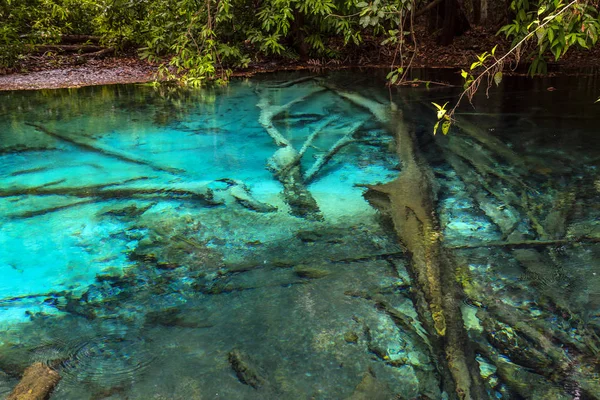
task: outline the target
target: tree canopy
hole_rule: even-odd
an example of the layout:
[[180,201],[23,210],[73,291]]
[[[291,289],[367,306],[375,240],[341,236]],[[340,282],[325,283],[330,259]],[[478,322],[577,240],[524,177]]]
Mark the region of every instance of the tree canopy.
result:
[[[26,53],[33,51],[41,45],[61,43],[67,36],[84,35],[113,51],[135,50],[141,58],[163,63],[163,74],[174,69],[182,74],[184,83],[198,86],[206,79],[226,80],[231,68],[247,66],[253,60],[274,57],[293,59],[343,59],[346,50],[360,48],[365,37],[376,38],[383,46],[402,46],[414,40],[413,27],[417,19],[429,25],[442,44],[447,44],[470,25],[486,23],[498,25],[498,34],[507,36],[516,44],[527,38],[514,52],[517,56],[526,55],[532,73],[544,73],[548,58],[560,59],[571,47],[589,48],[597,43],[600,26],[597,0],[515,0],[490,6],[483,0],[291,0],[6,0],[0,1],[0,66],[12,66]],[[393,67],[403,67],[401,57]]]

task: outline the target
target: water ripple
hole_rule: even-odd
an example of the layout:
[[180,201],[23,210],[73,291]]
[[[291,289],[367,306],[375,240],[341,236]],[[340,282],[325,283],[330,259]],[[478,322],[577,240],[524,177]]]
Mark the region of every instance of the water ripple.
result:
[[38,347],[32,354],[32,361],[39,361],[44,362],[51,367],[57,369],[63,377],[61,385],[77,385],[83,382],[93,383],[102,386],[112,386],[129,382],[134,382],[157,357],[148,350],[147,342],[143,338],[135,336],[130,337],[117,334],[108,335],[67,342],[59,341]]

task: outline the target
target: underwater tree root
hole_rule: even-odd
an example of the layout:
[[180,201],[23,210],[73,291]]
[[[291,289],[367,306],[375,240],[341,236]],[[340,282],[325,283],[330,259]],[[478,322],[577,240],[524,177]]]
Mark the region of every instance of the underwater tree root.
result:
[[7,398],[7,400],[47,400],[61,378],[59,374],[41,362],[36,362],[25,370],[23,377]]

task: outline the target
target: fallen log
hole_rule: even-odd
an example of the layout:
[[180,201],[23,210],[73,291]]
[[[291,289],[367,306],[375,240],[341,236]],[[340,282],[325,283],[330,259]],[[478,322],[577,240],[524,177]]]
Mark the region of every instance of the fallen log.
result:
[[483,339],[475,339],[474,342],[477,346],[477,350],[489,360],[497,367],[497,373],[502,380],[509,386],[509,388],[525,399],[542,399],[565,400],[569,400],[573,397],[568,396],[565,392],[555,385],[548,382],[540,375],[530,372],[523,368],[507,360],[492,347],[488,342]]
[[583,243],[600,243],[600,237],[588,237],[584,236],[580,237],[552,240],[538,240],[506,241],[493,241],[474,244],[466,244],[450,246],[446,248],[454,250],[463,249],[476,249],[490,247],[522,248],[568,245]]
[[40,362],[36,362],[25,370],[24,374],[21,380],[9,395],[6,400],[47,400],[61,378],[59,374],[46,365]]
[[[416,140],[404,123],[400,112],[391,113],[385,105],[363,97],[357,94],[343,92],[330,87],[341,96],[370,111],[384,124],[395,124],[397,152],[401,163],[401,172],[395,180],[384,185],[367,186],[379,199],[387,197],[390,205],[380,210],[390,216],[399,239],[406,249],[410,262],[407,268],[419,294],[417,298],[417,311],[422,322],[431,337],[431,342],[437,353],[437,363],[446,390],[461,399],[484,399],[488,397],[479,372],[474,353],[467,347],[468,339],[461,314],[458,288],[453,284],[455,267],[450,254],[443,248],[434,206],[436,189],[433,173],[425,160],[418,151]],[[374,205],[381,207],[381,202]]]
[[318,205],[316,201],[306,186],[299,163],[299,154],[293,147],[290,141],[281,134],[278,129],[274,126],[273,119],[280,114],[288,110],[291,106],[304,100],[314,94],[324,90],[321,88],[310,92],[291,101],[284,105],[278,106],[272,105],[268,97],[261,91],[258,92],[260,99],[257,105],[261,110],[259,118],[259,122],[275,143],[279,148],[269,160],[267,167],[281,183],[284,187],[283,196],[286,202],[289,206],[292,214],[299,217],[315,219],[322,219]]
[[74,187],[59,187],[51,188],[47,187],[29,188],[14,188],[0,189],[0,197],[27,196],[33,195],[38,196],[58,195],[85,198],[118,199],[141,197],[187,197],[194,200],[198,200],[208,205],[221,205],[224,201],[213,198],[213,192],[208,188],[189,188],[179,187],[167,188],[145,187],[112,187],[116,185],[90,185],[92,186]]
[[338,118],[336,117],[332,117],[328,118],[325,118],[322,123],[318,125],[315,129],[308,137],[302,147],[293,160],[288,163],[287,165],[277,172],[280,176],[289,173],[290,169],[300,164],[301,159],[306,152],[312,145],[313,142],[316,138],[322,131],[326,127],[332,122]]
[[79,54],[79,58],[80,57],[88,58],[103,57],[116,51],[116,49],[112,47],[108,48],[105,48],[101,50],[94,52]]
[[240,382],[250,386],[255,389],[259,389],[263,387],[267,384],[267,380],[263,377],[262,377],[257,368],[252,365],[247,356],[235,348],[228,355],[229,362],[232,368],[235,372]]
[[90,151],[121,160],[122,161],[147,166],[155,170],[165,172],[178,174],[185,171],[176,168],[160,166],[150,161],[136,155],[127,153],[113,148],[109,146],[102,144],[95,140],[82,136],[73,136],[68,134],[51,131],[43,126],[36,124],[27,122],[26,125],[30,126],[43,133],[55,138],[69,143],[84,150]]
[[42,54],[48,52],[71,53],[84,53],[97,52],[105,49],[105,47],[94,45],[82,44],[46,44],[44,45],[33,45],[31,49],[37,53]]

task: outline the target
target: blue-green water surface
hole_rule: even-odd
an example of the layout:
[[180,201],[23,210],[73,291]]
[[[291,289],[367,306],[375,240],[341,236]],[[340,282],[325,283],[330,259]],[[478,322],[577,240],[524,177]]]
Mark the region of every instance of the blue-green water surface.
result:
[[[62,378],[50,399],[239,399],[454,398],[445,391],[416,308],[408,258],[382,208],[367,195],[368,186],[392,182],[402,169],[396,150],[395,126],[341,93],[355,93],[403,116],[435,178],[436,215],[445,245],[457,260],[454,279],[444,284],[461,286],[462,315],[490,398],[538,398],[545,389],[568,398],[597,398],[600,321],[600,140],[600,105],[594,105],[600,86],[594,76],[532,81],[510,77],[486,99],[483,93],[456,111],[457,124],[447,137],[431,135],[435,118],[430,102],[442,104],[460,91],[452,87],[421,86],[387,89],[378,72],[342,72],[305,80],[306,75],[284,74],[233,82],[228,87],[189,91],[128,85],[0,94],[0,398],[9,395],[26,367],[39,360],[59,372]],[[502,315],[504,309],[540,333],[543,343]],[[528,397],[506,371],[513,367],[531,388]],[[252,380],[241,372],[236,357],[251,371]]]

